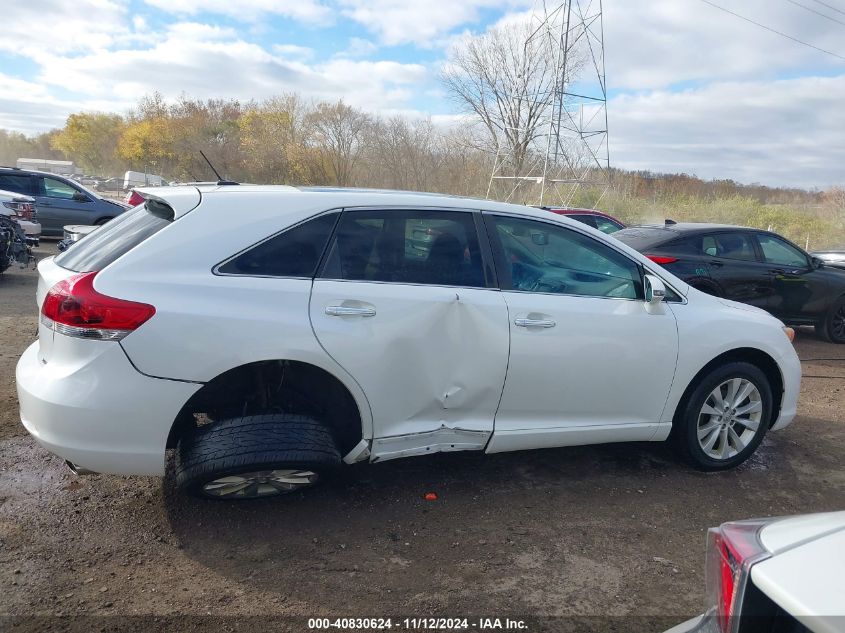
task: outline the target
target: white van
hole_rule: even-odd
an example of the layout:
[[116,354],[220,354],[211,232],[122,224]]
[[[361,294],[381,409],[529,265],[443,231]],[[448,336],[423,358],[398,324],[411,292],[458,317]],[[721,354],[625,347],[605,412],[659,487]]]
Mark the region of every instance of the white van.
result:
[[126,171],[124,177],[123,189],[127,190],[134,187],[143,186],[163,186],[166,182],[163,177],[158,175],[135,171]]

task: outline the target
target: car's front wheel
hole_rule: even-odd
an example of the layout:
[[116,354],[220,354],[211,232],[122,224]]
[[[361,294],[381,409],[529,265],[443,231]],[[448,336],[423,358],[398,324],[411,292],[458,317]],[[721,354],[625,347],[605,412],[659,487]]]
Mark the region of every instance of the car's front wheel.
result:
[[773,399],[770,385],[766,376],[757,366],[743,362],[731,362],[713,370],[699,381],[676,416],[673,431],[675,442],[683,456],[697,468],[708,471],[724,470],[737,466],[751,456],[761,442],[769,426]]
[[239,500],[276,496],[308,488],[323,479],[341,464],[341,459],[333,438],[326,427],[307,416],[288,414],[267,414],[223,420],[198,429],[179,442],[176,481],[180,489],[190,494],[206,498]]

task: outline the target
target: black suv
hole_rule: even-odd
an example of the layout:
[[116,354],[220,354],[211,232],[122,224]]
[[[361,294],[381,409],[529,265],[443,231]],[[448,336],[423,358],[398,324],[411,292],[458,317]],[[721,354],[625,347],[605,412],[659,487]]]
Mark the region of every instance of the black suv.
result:
[[813,325],[824,339],[838,343],[845,343],[845,271],[830,267],[784,238],[768,231],[725,225],[667,222],[666,226],[646,226],[630,227],[614,233],[615,237],[660,264],[695,288],[713,295],[745,303],[765,309],[785,322],[794,325]]
[[35,197],[37,215],[42,227],[42,236],[62,237],[64,225],[75,224],[87,225],[102,224],[125,211],[128,207],[120,202],[108,200],[70,179],[57,174],[9,167],[0,167],[0,190],[10,191]]

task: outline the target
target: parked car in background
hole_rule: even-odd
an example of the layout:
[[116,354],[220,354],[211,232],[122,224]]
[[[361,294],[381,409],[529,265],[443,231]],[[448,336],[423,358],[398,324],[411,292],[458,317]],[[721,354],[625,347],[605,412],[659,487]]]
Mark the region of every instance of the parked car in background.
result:
[[25,235],[33,241],[32,245],[37,245],[41,235],[41,226],[38,220],[35,210],[35,201],[33,197],[9,191],[0,190],[0,214],[1,214],[17,222],[19,226],[24,230]]
[[680,454],[700,470],[733,468],[753,454],[768,431],[785,428],[795,416],[802,367],[790,340],[794,332],[767,313],[690,290],[688,284],[617,240],[564,216],[515,205],[430,194],[342,189],[214,185],[144,189],[145,202],[100,228],[57,257],[40,261],[37,303],[41,312],[38,339],[19,359],[16,379],[22,423],[40,443],[84,471],[162,475],[167,448],[178,449],[177,480],[183,490],[207,497],[240,499],[278,494],[310,486],[343,464],[464,450],[498,452],[621,441],[673,441]]
[[813,325],[824,340],[845,344],[845,271],[830,267],[784,238],[771,232],[734,226],[691,223],[668,223],[663,226],[644,226],[630,227],[616,233],[614,237],[634,248],[699,290],[715,296],[738,301],[764,309],[790,325]]
[[710,530],[707,538],[706,575],[708,609],[705,614],[672,628],[666,633],[832,633],[845,631],[845,515],[845,511],[787,517],[730,522]]
[[123,191],[123,178],[118,178],[114,177],[99,181],[94,187],[97,191],[104,192],[110,192],[114,193]]
[[106,199],[69,178],[57,174],[6,167],[0,167],[0,190],[6,190],[31,196],[35,199],[37,214],[42,227],[42,236],[62,237],[65,224],[102,224],[124,212],[128,207],[123,203]]
[[556,214],[563,215],[597,229],[607,234],[612,234],[626,227],[626,225],[619,220],[610,215],[600,211],[591,209],[571,208],[539,207]]
[[826,264],[825,265],[837,268],[845,269],[845,250],[827,250],[825,251],[814,251],[810,255],[822,261]]

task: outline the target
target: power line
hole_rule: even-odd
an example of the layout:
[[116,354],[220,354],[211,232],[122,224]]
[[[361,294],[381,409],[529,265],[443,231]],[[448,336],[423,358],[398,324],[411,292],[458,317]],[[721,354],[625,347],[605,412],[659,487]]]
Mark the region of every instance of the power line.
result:
[[795,0],[786,0],[786,1],[807,11],[815,14],[838,24],[845,26],[845,21],[843,21],[825,14],[812,8],[800,3]]
[[842,14],[845,15],[845,11],[844,11],[826,3],[821,1],[822,0],[812,0],[815,2],[825,7],[834,11]]
[[700,0],[701,2],[727,13],[747,22],[800,44],[804,45],[826,54],[830,55],[839,59],[845,61],[845,56],[821,48],[777,30],[760,23],[754,20],[741,15],[707,0]]

